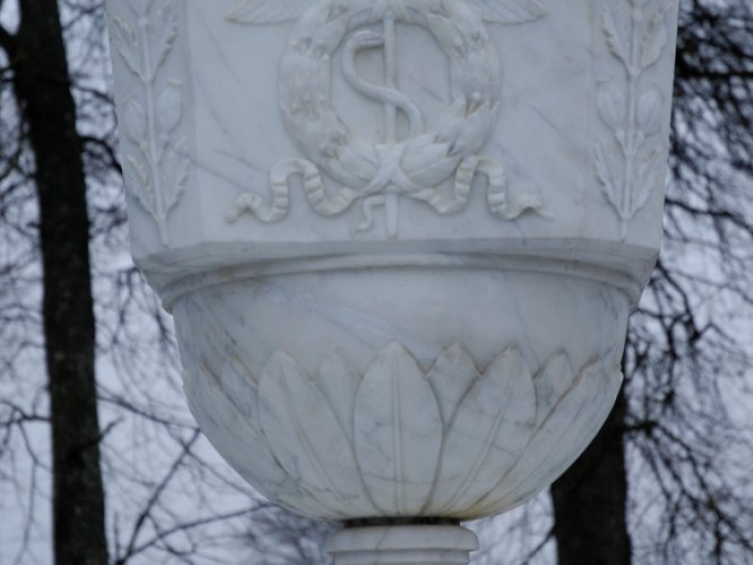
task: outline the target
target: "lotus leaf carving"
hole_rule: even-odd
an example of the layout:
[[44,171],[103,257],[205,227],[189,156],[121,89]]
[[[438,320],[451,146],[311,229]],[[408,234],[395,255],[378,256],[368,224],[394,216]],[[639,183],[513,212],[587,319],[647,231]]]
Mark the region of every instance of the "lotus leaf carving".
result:
[[378,353],[363,372],[359,372],[337,348],[324,354],[317,371],[309,372],[287,353],[279,350],[272,356],[257,379],[237,357],[229,355],[220,374],[197,362],[185,374],[185,388],[192,411],[209,439],[235,470],[266,496],[301,513],[321,518],[346,519],[383,516],[472,518],[493,514],[521,504],[562,473],[589,443],[606,418],[621,383],[621,372],[597,359],[575,372],[565,354],[555,354],[534,374],[516,346],[507,347],[482,372],[465,349],[457,343],[445,349],[427,372],[404,347],[394,342]]

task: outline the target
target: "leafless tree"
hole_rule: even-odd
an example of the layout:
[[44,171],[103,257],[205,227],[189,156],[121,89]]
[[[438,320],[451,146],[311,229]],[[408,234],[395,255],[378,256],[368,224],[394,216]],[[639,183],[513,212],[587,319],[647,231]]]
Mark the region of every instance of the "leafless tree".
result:
[[[108,87],[109,67],[102,0],[0,0],[0,393],[0,507],[5,531],[0,531],[0,562],[52,563],[49,501],[56,500],[57,533],[73,526],[72,515],[82,511],[98,533],[76,538],[93,546],[74,550],[92,554],[77,563],[103,563],[104,534],[111,564],[254,562],[267,565],[328,562],[320,547],[331,526],[301,520],[264,502],[212,452],[200,435],[183,402],[170,320],[129,260],[114,111]],[[551,505],[546,495],[508,517],[471,525],[497,545],[476,556],[476,562],[503,564],[724,565],[753,563],[752,436],[742,398],[749,397],[751,287],[753,143],[753,14],[748,0],[685,0],[682,10],[672,142],[672,178],[668,189],[665,250],[639,310],[633,318],[624,363],[626,379],[624,394],[604,431],[578,464],[554,487]],[[81,407],[98,403],[101,425],[90,417],[82,433],[61,439],[48,431],[55,425],[54,390],[46,383],[55,373],[56,350],[69,359],[78,350],[88,384],[74,393],[88,396]],[[36,48],[31,57],[56,50],[43,65],[59,64],[52,75],[31,64],[33,80],[51,81],[59,93],[53,103],[69,98],[67,109],[42,108],[51,114],[39,128],[59,127],[69,132],[34,137],[27,105],[41,93],[19,89],[19,70],[29,69],[29,60],[16,56],[19,35]],[[72,486],[53,451],[64,452],[70,439],[87,445],[86,469],[99,468],[108,503],[103,521],[96,492],[88,510],[75,510],[84,500],[68,501],[52,483]],[[93,312],[96,325],[72,327],[70,315],[57,311],[49,273],[77,271],[76,293],[91,288],[92,304],[77,298],[83,321]],[[40,187],[61,182],[66,178],[61,207],[42,202]],[[56,225],[45,227],[45,219],[69,211],[72,202],[79,202],[71,231]],[[47,265],[46,246],[54,246],[77,236],[78,249],[56,253],[60,265]],[[48,319],[60,316],[61,343],[44,338]],[[84,278],[84,235],[88,234],[91,284]],[[60,16],[40,22],[32,16],[60,5]],[[65,163],[51,166],[41,157],[46,151]],[[40,33],[59,34],[63,41],[42,41]],[[77,182],[62,174],[80,164]],[[88,207],[88,229],[80,206],[85,193]],[[97,368],[97,387],[92,393],[93,360]],[[86,481],[95,493],[97,478]],[[41,175],[44,166],[57,173]]]
[[622,564],[681,564],[725,565],[753,563],[753,494],[745,469],[751,468],[753,448],[751,421],[731,411],[745,397],[751,402],[748,385],[751,367],[750,321],[753,317],[753,281],[751,277],[753,232],[753,6],[747,0],[686,0],[681,9],[672,134],[671,175],[666,202],[664,250],[638,311],[632,318],[624,361],[625,391],[603,432],[581,459],[553,488],[559,565]]
[[[201,563],[232,562],[228,539],[236,539],[259,504],[254,492],[224,466],[202,440],[180,397],[177,357],[168,318],[131,263],[128,252],[113,103],[108,88],[109,66],[102,1],[7,0],[0,2],[0,315],[2,344],[0,351],[0,484],[1,499],[0,560],[4,563]],[[96,352],[97,386],[93,382]],[[105,515],[105,491],[110,505]],[[48,518],[51,499],[54,519]]]

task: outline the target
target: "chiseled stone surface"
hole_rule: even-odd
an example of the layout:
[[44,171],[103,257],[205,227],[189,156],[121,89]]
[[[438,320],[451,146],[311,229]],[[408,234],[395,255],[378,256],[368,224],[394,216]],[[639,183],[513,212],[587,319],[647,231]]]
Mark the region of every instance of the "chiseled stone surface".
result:
[[[264,495],[305,515],[330,519],[391,517],[469,519],[505,511],[529,499],[563,473],[591,440],[611,409],[621,382],[620,363],[629,313],[637,302],[658,253],[668,140],[677,0],[109,0],[115,81],[135,259],[175,316],[189,403],[205,434],[229,463]],[[393,544],[407,529],[339,533],[330,544],[342,565],[433,555],[434,562],[461,563],[466,557]],[[356,539],[373,553],[382,533],[400,554],[368,555],[346,549]]]

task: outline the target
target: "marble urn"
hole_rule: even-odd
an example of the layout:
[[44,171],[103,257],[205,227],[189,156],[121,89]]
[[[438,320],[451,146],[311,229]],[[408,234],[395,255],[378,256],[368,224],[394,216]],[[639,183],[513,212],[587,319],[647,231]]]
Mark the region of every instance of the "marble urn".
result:
[[678,0],[109,0],[115,89],[135,260],[175,318],[188,402],[204,433],[229,464],[264,496],[300,514],[346,524],[328,543],[338,564],[465,563],[477,540],[458,523],[507,511],[536,495],[558,477],[588,445],[608,415],[622,382],[620,367],[627,324],[659,252]]

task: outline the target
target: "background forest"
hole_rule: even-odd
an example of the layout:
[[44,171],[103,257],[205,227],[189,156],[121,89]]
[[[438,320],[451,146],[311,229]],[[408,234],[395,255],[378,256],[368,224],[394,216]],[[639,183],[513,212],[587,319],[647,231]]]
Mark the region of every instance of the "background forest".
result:
[[[320,547],[330,527],[300,519],[263,501],[217,457],[198,431],[183,398],[171,321],[130,261],[102,0],[0,0],[0,565],[209,564],[315,564],[328,562]],[[560,565],[744,565],[753,562],[753,331],[753,3],[749,0],[682,0],[664,250],[639,309],[632,318],[624,362],[626,385],[608,423],[580,461],[545,494],[511,515],[471,525],[486,539],[474,563]]]

